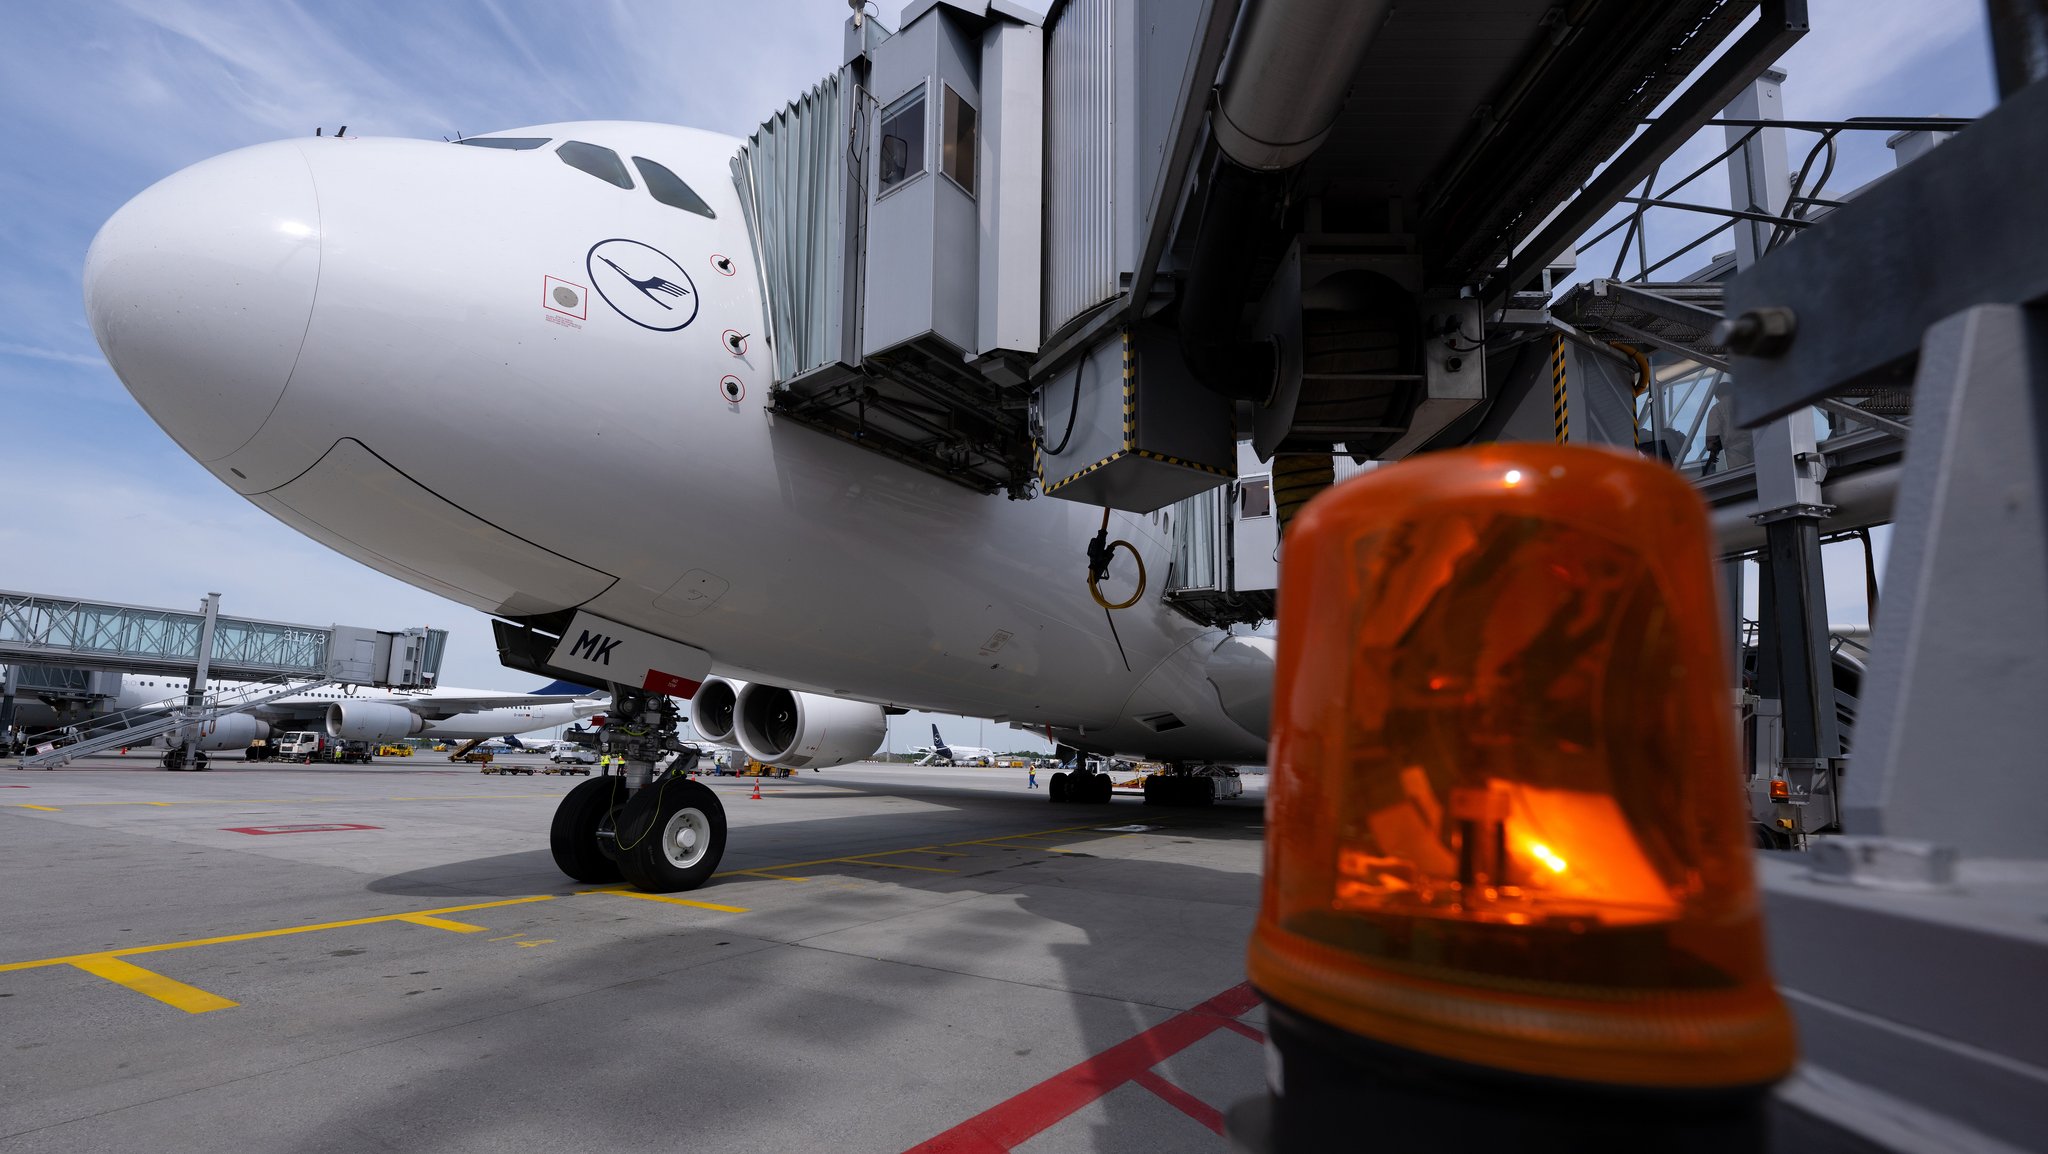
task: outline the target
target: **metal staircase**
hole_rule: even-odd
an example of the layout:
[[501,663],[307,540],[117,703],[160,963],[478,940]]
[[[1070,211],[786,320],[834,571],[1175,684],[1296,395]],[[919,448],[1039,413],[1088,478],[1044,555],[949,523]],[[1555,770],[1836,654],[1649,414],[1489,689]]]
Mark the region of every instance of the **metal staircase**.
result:
[[137,745],[188,726],[206,726],[221,717],[254,709],[275,700],[335,683],[332,678],[304,679],[279,678],[246,684],[206,695],[197,707],[170,701],[154,703],[97,718],[80,730],[80,740],[64,745],[47,744],[16,761],[16,769],[54,769],[73,759],[121,747]]

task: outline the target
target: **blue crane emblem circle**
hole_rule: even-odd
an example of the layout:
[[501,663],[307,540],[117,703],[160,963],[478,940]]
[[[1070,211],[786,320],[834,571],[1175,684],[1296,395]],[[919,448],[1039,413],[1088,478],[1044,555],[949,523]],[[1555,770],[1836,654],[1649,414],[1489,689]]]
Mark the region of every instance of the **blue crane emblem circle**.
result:
[[657,331],[677,331],[691,324],[698,312],[698,299],[692,279],[676,261],[651,245],[625,238],[611,238],[594,244],[586,257],[586,268],[592,285],[612,309],[638,326]]

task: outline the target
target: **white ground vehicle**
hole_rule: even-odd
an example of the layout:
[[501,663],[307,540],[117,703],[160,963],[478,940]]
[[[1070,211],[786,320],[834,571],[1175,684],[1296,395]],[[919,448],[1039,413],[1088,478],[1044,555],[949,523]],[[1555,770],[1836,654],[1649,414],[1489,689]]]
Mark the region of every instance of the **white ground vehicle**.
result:
[[286,733],[276,742],[274,756],[279,759],[295,759],[303,761],[310,761],[322,755],[327,739],[325,735],[312,731],[294,731]]
[[549,760],[557,764],[595,764],[598,760],[598,755],[595,750],[569,743],[563,742],[556,745],[549,753]]

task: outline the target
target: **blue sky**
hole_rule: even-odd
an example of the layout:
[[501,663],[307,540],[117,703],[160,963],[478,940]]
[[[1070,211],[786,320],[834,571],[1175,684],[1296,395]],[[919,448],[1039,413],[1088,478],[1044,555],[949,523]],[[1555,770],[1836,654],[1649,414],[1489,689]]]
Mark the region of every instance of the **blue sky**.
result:
[[[355,135],[439,136],[574,119],[641,119],[681,123],[740,135],[838,64],[844,0],[533,3],[485,0],[443,3],[138,0],[70,0],[66,3],[10,6],[0,59],[0,367],[0,447],[13,507],[0,520],[0,588],[181,606],[217,589],[228,612],[282,619],[382,626],[427,623],[454,631],[443,679],[453,684],[524,689],[529,679],[496,666],[485,617],[357,566],[288,531],[218,484],[151,423],[106,367],[83,317],[79,273],[93,233],[127,198],[177,169],[230,148],[347,125]],[[1784,61],[1789,116],[1978,115],[1993,101],[1980,5],[1962,0],[1813,0],[1813,32]],[[1889,165],[1881,145],[1850,157],[1837,188],[1861,182]],[[950,740],[1009,746],[1010,730],[946,721]],[[900,718],[891,739],[898,750],[929,739],[923,723]],[[1848,584],[1861,605],[1860,569]]]

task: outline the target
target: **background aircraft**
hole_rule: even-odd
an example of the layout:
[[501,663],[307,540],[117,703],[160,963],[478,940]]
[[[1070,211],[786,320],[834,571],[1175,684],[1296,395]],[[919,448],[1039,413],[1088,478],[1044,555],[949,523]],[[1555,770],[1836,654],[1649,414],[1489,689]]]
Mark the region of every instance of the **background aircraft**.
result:
[[[409,690],[330,686],[278,699],[243,713],[224,716],[209,724],[198,746],[207,751],[237,750],[277,733],[308,729],[338,738],[382,743],[416,736],[460,740],[526,732],[562,726],[604,712],[609,700],[588,687],[558,680],[525,694],[449,687]],[[186,678],[131,674],[123,677],[119,692],[91,716],[122,714],[137,719],[184,705],[189,682]],[[30,732],[60,724],[55,712],[39,702],[19,702],[17,722]],[[208,692],[232,692],[249,684],[235,681],[209,681]]]
[[932,730],[934,744],[916,764],[943,766],[985,766],[990,764],[994,755],[990,749],[972,746],[948,746],[935,723]]

